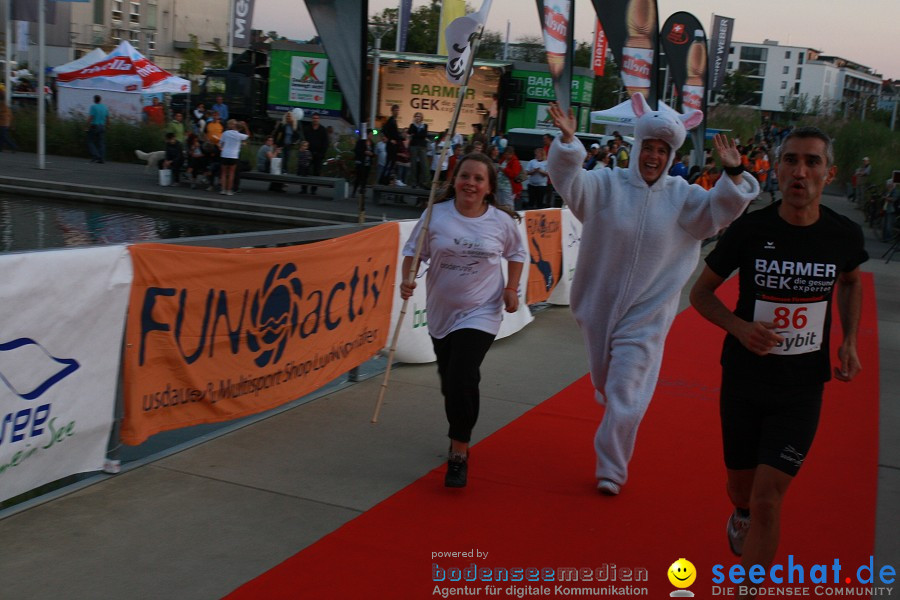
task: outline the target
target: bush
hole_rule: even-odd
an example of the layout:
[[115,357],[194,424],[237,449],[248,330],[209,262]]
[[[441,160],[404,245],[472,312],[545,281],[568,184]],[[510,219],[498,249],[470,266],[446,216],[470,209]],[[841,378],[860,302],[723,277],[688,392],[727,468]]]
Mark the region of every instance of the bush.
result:
[[[164,130],[159,127],[142,124],[135,124],[111,119],[110,124],[106,131],[106,160],[121,162],[136,162],[134,151],[138,149],[147,152],[164,149]],[[47,110],[45,122],[45,141],[47,154],[88,157],[87,144],[86,118],[61,118],[53,112]],[[22,151],[37,152],[37,111],[33,108],[16,109],[14,116],[14,138]]]

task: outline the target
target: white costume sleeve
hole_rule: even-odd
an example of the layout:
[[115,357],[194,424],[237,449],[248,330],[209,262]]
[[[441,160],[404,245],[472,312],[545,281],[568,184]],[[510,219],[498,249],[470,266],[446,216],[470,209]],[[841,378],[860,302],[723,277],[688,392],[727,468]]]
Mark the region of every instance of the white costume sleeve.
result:
[[741,214],[749,203],[759,195],[760,189],[757,180],[747,172],[741,175],[743,180],[740,185],[735,185],[729,176],[723,174],[712,189],[707,191],[698,185],[687,184],[682,178],[673,178],[673,183],[689,188],[684,194],[669,194],[668,198],[685,198],[678,222],[681,227],[696,239],[701,240],[711,237],[726,227]]
[[607,179],[614,173],[612,169],[602,169],[598,171],[586,171],[582,166],[586,152],[581,142],[577,140],[564,144],[558,135],[552,142],[547,160],[547,170],[553,185],[577,219],[585,223],[586,210],[599,210],[610,200],[610,187]]

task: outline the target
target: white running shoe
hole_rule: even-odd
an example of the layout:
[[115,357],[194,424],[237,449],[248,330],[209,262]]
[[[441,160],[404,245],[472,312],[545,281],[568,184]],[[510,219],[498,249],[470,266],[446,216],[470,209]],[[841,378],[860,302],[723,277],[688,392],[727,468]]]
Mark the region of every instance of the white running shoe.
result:
[[731,551],[737,556],[741,556],[743,552],[743,547],[747,534],[749,530],[751,521],[750,517],[741,517],[735,510],[729,518],[727,524],[726,530]]
[[621,486],[611,480],[607,479],[600,479],[597,486],[598,491],[603,494],[609,496],[615,496],[619,494],[621,490]]

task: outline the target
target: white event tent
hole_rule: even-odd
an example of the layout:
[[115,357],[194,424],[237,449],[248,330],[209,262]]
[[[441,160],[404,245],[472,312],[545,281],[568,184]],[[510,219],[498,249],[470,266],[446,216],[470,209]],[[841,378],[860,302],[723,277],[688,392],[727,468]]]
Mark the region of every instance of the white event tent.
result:
[[175,76],[158,67],[134,48],[128,41],[122,41],[118,47],[109,54],[90,64],[72,71],[57,72],[58,103],[58,113],[63,116],[86,115],[95,95],[100,95],[104,104],[109,108],[111,114],[121,119],[140,122],[142,116],[143,100],[144,95],[164,93],[190,93],[190,84],[188,80]]
[[108,55],[101,48],[95,48],[90,52],[79,58],[66,64],[57,66],[52,68],[52,73],[55,77],[62,73],[66,73],[79,70],[95,63],[103,59]]

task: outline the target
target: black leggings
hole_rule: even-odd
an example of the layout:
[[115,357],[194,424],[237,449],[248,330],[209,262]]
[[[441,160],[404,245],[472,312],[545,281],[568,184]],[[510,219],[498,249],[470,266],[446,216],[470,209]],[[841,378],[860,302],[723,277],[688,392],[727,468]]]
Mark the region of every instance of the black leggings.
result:
[[480,400],[479,388],[481,364],[495,338],[493,334],[473,329],[460,329],[450,333],[442,339],[431,338],[436,356],[446,414],[449,424],[448,436],[453,440],[468,443],[479,414]]

